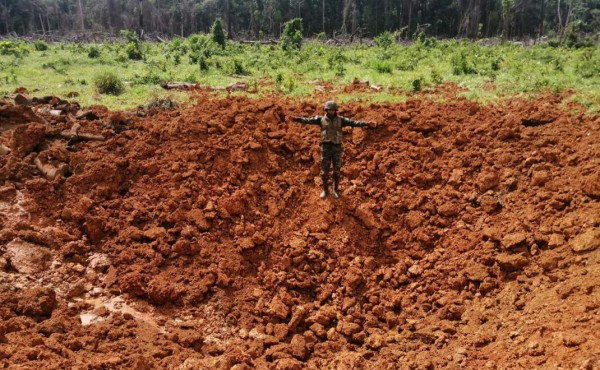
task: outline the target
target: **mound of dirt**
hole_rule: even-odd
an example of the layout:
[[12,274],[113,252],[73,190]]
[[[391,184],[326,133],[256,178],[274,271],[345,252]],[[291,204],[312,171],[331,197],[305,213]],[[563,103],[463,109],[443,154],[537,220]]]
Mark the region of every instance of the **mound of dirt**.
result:
[[[599,369],[600,198],[598,189],[600,157],[600,118],[562,111],[560,96],[480,105],[447,92],[444,99],[425,99],[417,95],[402,104],[346,104],[340,114],[374,123],[371,128],[346,129],[341,199],[320,199],[318,128],[292,123],[289,117],[318,115],[321,102],[298,102],[275,96],[256,100],[240,97],[217,98],[209,92],[197,92],[197,105],[178,109],[112,113],[95,106],[88,112],[56,111],[47,105],[33,105],[32,115],[22,107],[2,106],[3,112],[20,112],[0,135],[0,144],[9,149],[0,154],[0,226],[0,363],[4,368],[85,369],[304,369],[564,368]],[[64,168],[49,178],[43,168]]]

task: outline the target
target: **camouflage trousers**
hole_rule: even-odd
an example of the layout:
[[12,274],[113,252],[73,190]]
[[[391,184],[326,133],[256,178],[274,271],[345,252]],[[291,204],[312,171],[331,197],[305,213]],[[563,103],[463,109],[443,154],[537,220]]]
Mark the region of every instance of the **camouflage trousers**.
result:
[[333,177],[334,181],[339,181],[341,176],[342,156],[342,145],[329,142],[325,142],[321,144],[321,164],[322,174],[321,174],[324,184],[329,178],[329,171],[332,164],[333,164]]

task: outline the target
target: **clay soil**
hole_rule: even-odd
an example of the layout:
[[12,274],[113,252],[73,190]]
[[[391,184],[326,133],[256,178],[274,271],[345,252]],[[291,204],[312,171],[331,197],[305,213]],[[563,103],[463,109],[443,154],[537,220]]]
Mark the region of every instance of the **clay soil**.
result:
[[[457,87],[448,86],[432,95],[415,95],[399,104],[347,103],[340,114],[373,123],[369,128],[345,129],[342,198],[320,200],[318,128],[291,122],[290,117],[320,114],[325,95],[301,102],[274,95],[257,100],[197,91],[195,105],[175,109],[143,108],[129,112],[109,112],[101,106],[84,110],[55,98],[24,105],[0,104],[0,368],[18,369],[600,369],[600,117],[587,115],[579,106],[565,103],[569,93],[478,104],[460,97]],[[105,141],[60,136],[78,123],[80,133],[102,136]],[[36,163],[67,170],[55,177],[42,173]]]

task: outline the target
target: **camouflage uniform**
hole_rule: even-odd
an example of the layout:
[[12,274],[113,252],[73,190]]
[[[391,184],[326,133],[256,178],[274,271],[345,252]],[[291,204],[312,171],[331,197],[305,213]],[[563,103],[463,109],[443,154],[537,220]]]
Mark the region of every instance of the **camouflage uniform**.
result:
[[[321,136],[321,163],[323,186],[322,198],[328,195],[328,191],[329,169],[333,163],[333,191],[336,198],[339,196],[338,189],[339,181],[341,176],[342,156],[342,147],[343,135],[342,128],[347,126],[354,127],[367,127],[368,122],[355,121],[336,115],[332,117],[326,116],[316,116],[313,118],[294,117],[293,120],[300,123],[320,126]],[[337,109],[337,105],[333,105]]]

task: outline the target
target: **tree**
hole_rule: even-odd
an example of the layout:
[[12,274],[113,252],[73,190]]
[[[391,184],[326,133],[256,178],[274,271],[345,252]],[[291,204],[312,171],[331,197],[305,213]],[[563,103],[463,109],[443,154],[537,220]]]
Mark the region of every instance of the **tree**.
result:
[[502,40],[505,42],[509,35],[509,30],[511,19],[511,9],[514,4],[514,0],[501,0],[502,8],[503,27],[502,28]]
[[303,38],[303,24],[301,18],[296,18],[284,23],[283,32],[280,39],[280,45],[283,50],[299,49],[301,46]]
[[213,41],[218,44],[224,49],[225,48],[226,40],[225,34],[222,25],[222,20],[219,18],[217,18],[211,27],[211,33]]

